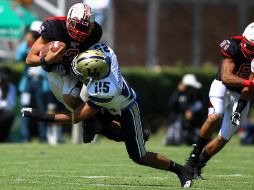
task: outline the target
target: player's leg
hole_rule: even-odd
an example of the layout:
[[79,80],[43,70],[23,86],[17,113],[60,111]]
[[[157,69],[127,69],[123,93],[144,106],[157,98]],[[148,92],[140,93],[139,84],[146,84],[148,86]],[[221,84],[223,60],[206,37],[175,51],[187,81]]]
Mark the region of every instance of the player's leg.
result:
[[[98,112],[95,117],[97,118],[100,123],[102,127],[101,128],[99,132],[97,129],[96,134],[100,134],[103,135],[109,139],[116,141],[116,142],[125,141],[125,138],[123,129],[119,121],[119,117],[113,115],[108,112],[109,111],[104,110],[102,114],[102,112]],[[150,130],[145,130],[144,133],[144,138],[146,142],[149,139],[150,135]]]
[[182,186],[189,187],[191,186],[191,180],[193,175],[193,171],[191,167],[181,165],[157,153],[151,152],[147,152],[145,147],[144,134],[144,130],[142,126],[139,109],[137,103],[135,103],[127,110],[123,111],[121,117],[120,121],[124,131],[126,148],[130,158],[135,162],[139,164],[159,169],[173,172],[177,175],[180,180]]
[[[236,108],[238,99],[240,95],[235,92],[233,92],[227,91],[226,100],[227,102],[228,102],[227,107],[225,112],[224,115],[221,128],[216,138],[212,140],[209,144],[206,145],[204,149],[200,155],[199,160],[197,164],[197,172],[201,173],[201,169],[206,166],[207,162],[224,147],[236,131],[238,130],[239,126],[237,126],[233,125],[230,119],[230,116],[233,111]],[[241,123],[246,119],[248,113],[249,107],[249,102],[248,104],[244,109],[242,112]],[[229,101],[228,101],[227,100],[231,100]]]
[[203,124],[200,130],[198,139],[191,152],[188,159],[185,165],[195,168],[199,158],[199,156],[205,146],[209,141],[211,137],[215,130],[219,127],[221,123],[221,119],[223,115],[224,109],[224,101],[225,87],[221,82],[221,81],[214,80],[212,84],[211,83],[210,93],[209,91],[210,102],[208,110],[208,116],[206,120]]

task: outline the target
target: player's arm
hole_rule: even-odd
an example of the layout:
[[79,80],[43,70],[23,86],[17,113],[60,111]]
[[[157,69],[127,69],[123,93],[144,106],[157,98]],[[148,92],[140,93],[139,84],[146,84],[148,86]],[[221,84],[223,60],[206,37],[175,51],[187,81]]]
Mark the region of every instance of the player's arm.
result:
[[[241,93],[241,95],[238,101],[237,106],[235,110],[232,114],[231,116],[231,120],[232,124],[239,126],[240,124],[241,114],[242,112],[253,95],[254,91],[254,89],[249,87],[244,87]],[[252,72],[249,78],[249,81],[253,81],[254,74]]]
[[73,113],[60,113],[52,114],[40,113],[36,110],[32,108],[22,108],[21,112],[23,117],[29,117],[38,121],[50,122],[59,123],[77,123],[81,121],[83,121],[95,115],[98,111],[99,110],[90,106],[86,103],[82,103]]
[[233,74],[235,69],[235,63],[233,59],[229,58],[225,58],[222,60],[221,73],[221,79],[224,84],[230,86],[238,87],[242,87],[244,86],[243,84],[246,79],[236,76],[238,75]]
[[[243,109],[244,109],[247,104],[247,102],[251,99],[252,95],[253,97],[254,89],[249,87],[244,87],[241,93],[241,96],[240,96],[236,110],[237,112],[241,113]],[[249,77],[249,80],[252,81],[253,81],[254,73],[251,73]]]
[[41,37],[39,38],[38,38],[31,48],[31,49],[28,54],[26,60],[26,64],[28,64],[30,66],[40,66],[41,63],[39,53],[40,55],[40,51],[44,45],[46,45],[49,41]]
[[40,56],[40,52],[43,46],[47,44],[50,40],[41,37],[39,38],[38,38],[36,42],[35,42],[31,48],[31,49],[28,54],[26,59],[26,63],[30,66],[39,66],[43,64],[48,64],[60,62],[58,61],[61,60],[62,57],[64,52],[64,47],[61,47],[57,52],[53,53],[50,47],[49,50],[45,58],[41,58]]

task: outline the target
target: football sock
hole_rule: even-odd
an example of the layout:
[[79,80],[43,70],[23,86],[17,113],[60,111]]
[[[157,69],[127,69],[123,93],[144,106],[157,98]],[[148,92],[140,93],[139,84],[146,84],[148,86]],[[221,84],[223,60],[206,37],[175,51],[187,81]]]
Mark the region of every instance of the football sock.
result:
[[209,155],[206,151],[205,149],[200,155],[199,159],[198,166],[203,167],[205,166],[207,162],[212,156]]
[[171,161],[170,164],[169,169],[168,167],[168,171],[170,171],[177,174],[180,172],[183,167],[182,165],[175,163],[177,162]]
[[209,141],[210,139],[203,138],[199,136],[196,144],[193,149],[192,154],[199,155],[201,154],[199,153],[201,153],[203,149]]

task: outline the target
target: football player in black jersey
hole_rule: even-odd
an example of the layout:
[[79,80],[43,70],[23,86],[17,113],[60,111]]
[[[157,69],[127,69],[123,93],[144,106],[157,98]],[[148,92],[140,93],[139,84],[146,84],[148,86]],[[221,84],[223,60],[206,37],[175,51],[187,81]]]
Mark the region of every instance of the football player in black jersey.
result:
[[[208,116],[206,120],[203,124],[200,130],[199,137],[185,164],[194,168],[194,179],[204,179],[201,175],[201,170],[206,164],[208,160],[223,148],[233,135],[239,128],[239,123],[236,124],[234,121],[242,121],[246,119],[249,108],[249,101],[253,88],[249,88],[254,86],[252,81],[253,77],[251,71],[251,63],[254,57],[254,22],[246,27],[246,28],[242,36],[235,36],[225,39],[220,45],[222,58],[222,62],[218,70],[216,77],[211,85],[209,94],[210,102],[208,110]],[[214,139],[210,141],[211,136],[218,126],[220,129],[219,134]],[[241,113],[241,117],[237,117],[237,113]],[[250,86],[245,88],[244,86]]]
[[[102,33],[102,28],[94,19],[93,11],[90,6],[82,3],[77,3],[70,8],[66,17],[54,17],[48,18],[42,23],[40,32],[41,36],[33,45],[26,59],[26,63],[30,66],[36,66],[41,65],[46,72],[49,83],[52,91],[58,100],[66,106],[69,110],[73,110],[81,103],[81,99],[79,98],[81,89],[83,84],[70,74],[70,68],[73,58],[81,52],[83,52],[101,39]],[[116,123],[112,123],[112,126],[103,126],[104,128],[97,129],[106,136],[114,140],[121,140],[121,131]],[[44,45],[51,41],[60,41],[66,43],[66,52],[64,48],[60,48],[56,53],[52,52],[50,48],[45,58],[40,57],[40,51]],[[83,139],[84,143],[88,143],[92,141],[95,135],[94,121],[92,120],[85,123],[83,121],[83,130],[84,128]],[[83,100],[86,99],[84,96]]]

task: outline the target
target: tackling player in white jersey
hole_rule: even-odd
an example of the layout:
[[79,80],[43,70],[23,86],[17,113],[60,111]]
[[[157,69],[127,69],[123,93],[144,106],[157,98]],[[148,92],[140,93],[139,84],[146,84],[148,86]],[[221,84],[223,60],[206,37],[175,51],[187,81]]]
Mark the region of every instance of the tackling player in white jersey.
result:
[[144,137],[144,129],[142,125],[140,112],[135,93],[133,89],[129,86],[127,84],[121,73],[115,53],[105,44],[98,43],[94,45],[88,50],[78,55],[74,60],[72,64],[72,73],[85,83],[88,81],[87,86],[87,94],[88,100],[86,103],[82,103],[73,113],[48,115],[50,114],[42,114],[31,108],[23,108],[22,110],[23,116],[33,118],[41,121],[67,123],[74,123],[85,120],[93,116],[98,112],[102,112],[107,115],[104,122],[110,122],[114,120],[118,121],[123,129],[126,148],[129,156],[133,161],[139,164],[163,170],[174,172],[179,177],[182,187],[190,187],[192,182],[193,170],[191,167],[178,164],[157,153],[150,152],[146,151]]

